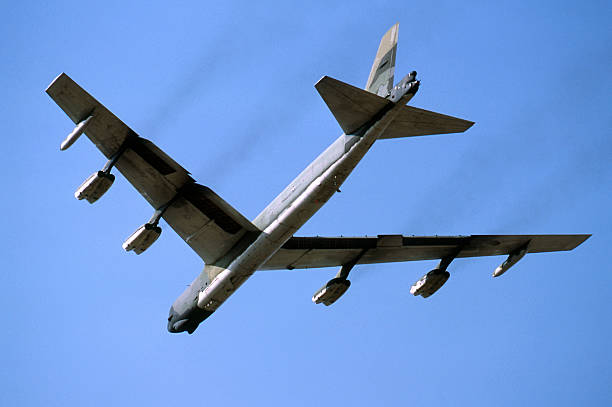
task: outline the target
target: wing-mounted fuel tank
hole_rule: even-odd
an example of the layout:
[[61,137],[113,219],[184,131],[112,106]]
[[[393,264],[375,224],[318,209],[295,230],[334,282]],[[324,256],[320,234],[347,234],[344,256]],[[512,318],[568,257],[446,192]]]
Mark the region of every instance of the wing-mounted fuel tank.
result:
[[509,269],[525,256],[528,252],[529,244],[531,242],[527,242],[527,243],[509,254],[508,258],[499,266],[495,269],[492,275],[494,277],[498,277],[505,273]]
[[87,127],[91,122],[94,116],[90,115],[85,119],[78,123],[74,129],[66,138],[62,143],[59,150],[65,150],[71,146],[85,131]]

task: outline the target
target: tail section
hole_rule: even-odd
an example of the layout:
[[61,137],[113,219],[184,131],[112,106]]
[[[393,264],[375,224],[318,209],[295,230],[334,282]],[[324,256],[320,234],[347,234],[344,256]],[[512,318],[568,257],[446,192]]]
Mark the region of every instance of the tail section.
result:
[[316,83],[315,87],[323,99],[338,122],[344,133],[348,135],[354,133],[374,117],[378,113],[392,102],[384,98],[363,90],[330,77],[325,76]]
[[[353,134],[393,104],[390,100],[373,94],[325,75],[315,86],[346,135]],[[466,120],[410,106],[402,106],[400,112],[379,138],[384,139],[464,132],[475,123]]]
[[474,122],[406,105],[402,107],[398,115],[379,138],[380,139],[400,138],[418,136],[466,132],[474,123]]
[[397,46],[399,22],[387,31],[381,40],[365,89],[370,92],[380,96],[385,97],[389,94],[394,82],[394,72]]
[[365,90],[350,85],[327,76],[323,77],[315,86],[321,96],[338,122],[345,134],[356,134],[366,126],[375,122],[392,109],[396,112],[393,120],[379,137],[383,139],[463,132],[470,128],[474,123],[470,121],[405,105],[412,98],[404,95],[414,95],[420,82],[416,80],[416,72],[412,72],[393,87],[396,54],[399,24],[394,24],[382,38],[371,71]]

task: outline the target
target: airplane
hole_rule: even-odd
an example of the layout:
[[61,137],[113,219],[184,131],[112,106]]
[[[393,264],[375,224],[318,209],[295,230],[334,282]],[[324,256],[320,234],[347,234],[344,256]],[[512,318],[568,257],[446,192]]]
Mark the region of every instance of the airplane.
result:
[[436,292],[450,277],[448,267],[455,258],[506,255],[506,260],[493,272],[493,277],[499,277],[528,253],[573,250],[591,235],[502,235],[424,236],[380,235],[373,237],[299,237],[294,235],[339,189],[348,176],[377,140],[463,132],[473,126],[473,122],[406,105],[420,88],[414,70],[393,86],[399,24],[394,24],[382,38],[364,90],[325,75],[314,85],[344,133],[297,176],[254,220],[250,221],[209,188],[197,183],[186,170],[150,141],[138,135],[63,72],[45,90],[77,126],[59,146],[64,151],[85,133],[108,160],[104,167],[90,176],[75,192],[75,198],[94,203],[109,189],[115,178],[111,170],[116,167],[155,210],[150,220],[136,230],[122,245],[125,250],[141,254],[155,242],[161,233],[161,217],[204,260],[204,269],[174,302],[169,311],[167,330],[172,333],[187,332],[191,335],[203,321],[209,317],[257,270],[267,270],[339,267],[339,272],[313,295],[312,302],[328,306],[336,302],[350,287],[349,274],[353,267],[366,264],[423,260],[439,260],[437,267],[427,273],[410,288],[411,294],[427,298]]

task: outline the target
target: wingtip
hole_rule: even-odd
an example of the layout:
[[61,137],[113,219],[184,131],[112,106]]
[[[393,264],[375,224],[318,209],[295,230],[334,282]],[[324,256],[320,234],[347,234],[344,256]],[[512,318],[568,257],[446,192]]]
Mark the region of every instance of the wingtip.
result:
[[394,25],[390,27],[383,37],[384,38],[385,38],[389,35],[393,43],[397,43],[398,37],[399,26],[399,22],[398,22],[394,24]]
[[476,123],[471,121],[463,119],[460,119],[462,123],[461,122],[461,126],[458,126],[456,133],[461,133],[465,132],[471,128],[471,127]]
[[566,235],[568,236],[572,236],[574,239],[571,246],[566,250],[573,250],[584,243],[584,242],[592,236],[592,234],[576,234],[574,235]]
[[327,84],[327,86],[331,86],[335,83],[339,83],[343,84],[342,82],[334,78],[327,75],[323,75],[315,84],[314,87],[319,91],[320,86],[323,84]]
[[49,93],[50,90],[56,82],[58,82],[61,78],[68,77],[68,75],[64,72],[62,72],[54,78],[52,82],[49,84],[45,90],[46,93]]
[[326,75],[325,75],[323,76],[316,82],[314,86],[316,87],[318,84],[330,76]]

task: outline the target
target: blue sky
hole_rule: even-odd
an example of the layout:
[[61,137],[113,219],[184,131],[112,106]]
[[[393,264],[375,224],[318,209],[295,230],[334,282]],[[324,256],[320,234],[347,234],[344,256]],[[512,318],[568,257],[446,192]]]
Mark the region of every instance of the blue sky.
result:
[[[27,2],[6,4],[0,32],[3,150],[1,178],[4,190],[0,305],[5,312],[0,361],[0,404],[25,406],[120,405],[462,405],[610,405],[612,398],[611,310],[612,168],[611,2],[477,2],[357,2],[173,2]],[[201,260],[167,226],[159,241],[141,257],[123,252],[121,242],[152,215],[152,210],[122,177],[95,206],[75,200],[72,193],[87,176],[104,165],[104,158],[85,137],[64,153],[58,147],[73,125],[43,91],[55,76],[64,71],[142,136],[150,139],[250,219],[342,132],[312,85],[324,74],[363,87],[381,36],[395,22],[401,22],[395,78],[417,69],[422,83],[412,105],[476,121],[466,134],[382,141],[376,144],[336,196],[300,230],[299,235],[593,233],[593,237],[573,252],[530,255],[500,279],[489,277],[502,258],[463,259],[452,264],[450,281],[428,300],[410,296],[408,287],[436,263],[428,262],[362,266],[351,273],[352,287],[339,302],[328,308],[311,304],[310,297],[336,270],[259,272],[191,336],[168,334],[165,325],[169,306],[202,268]]]

